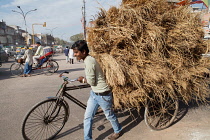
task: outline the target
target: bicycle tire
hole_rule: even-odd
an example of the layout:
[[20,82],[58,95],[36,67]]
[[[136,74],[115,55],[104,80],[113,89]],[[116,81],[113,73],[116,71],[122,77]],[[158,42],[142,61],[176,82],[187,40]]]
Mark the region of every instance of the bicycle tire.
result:
[[65,124],[68,119],[69,113],[68,107],[66,105],[62,100],[53,98],[54,99],[48,99],[36,104],[26,115],[22,124],[22,135],[25,140],[34,140],[32,139],[41,140],[49,140],[53,138],[61,131]]
[[55,66],[51,63],[48,62],[50,61],[47,61],[43,63],[41,67],[42,70],[44,74],[49,75],[53,74],[55,71],[53,66]]
[[52,64],[53,63],[55,70],[54,72],[57,72],[59,68],[59,67],[58,63],[54,60],[51,60]]
[[14,63],[10,66],[10,71],[12,75],[19,75],[23,74],[23,65],[19,63],[16,62]]
[[145,111],[144,116],[146,125],[152,129],[157,131],[165,129],[169,127],[173,123],[175,118],[176,118],[178,111],[179,107],[179,103],[178,100],[173,100],[168,95],[165,99],[161,99],[157,97],[156,98],[156,99],[149,101],[148,102],[147,106],[145,107]]
[[53,60],[49,61],[48,61],[44,63],[43,62],[42,68],[44,73],[46,74],[50,73],[50,74],[54,73],[58,70],[59,66],[57,62]]

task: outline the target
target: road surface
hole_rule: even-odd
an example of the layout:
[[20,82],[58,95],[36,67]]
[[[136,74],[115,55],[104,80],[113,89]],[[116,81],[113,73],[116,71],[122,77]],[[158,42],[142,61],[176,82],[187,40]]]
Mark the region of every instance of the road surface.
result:
[[[66,64],[64,54],[56,54],[54,58],[60,65],[59,71],[51,76],[46,76],[40,71],[35,71],[32,73],[32,77],[23,77],[11,76],[9,69],[10,65],[14,62],[11,58],[8,63],[3,63],[2,67],[0,67],[0,128],[0,140],[22,140],[21,127],[24,116],[33,105],[47,97],[55,95],[62,81],[58,76],[58,72],[69,71],[70,73],[66,75],[73,79],[79,76],[84,76],[84,63],[76,61],[74,65]],[[124,134],[118,140],[210,140],[210,105],[197,107],[191,104],[188,110],[184,106],[180,110],[179,115],[175,123],[170,127],[161,131],[151,131],[146,125],[144,121],[142,111],[139,116],[137,112],[132,110],[132,116],[128,111],[118,112],[117,115],[122,126]],[[64,140],[83,140],[83,120],[84,110],[73,103],[67,100],[70,107],[70,115],[68,121],[62,130],[55,139]],[[105,119],[104,115],[96,117],[94,120],[93,135],[93,139],[100,140],[107,139],[107,136],[111,134],[113,131],[109,122]],[[88,98],[89,88],[73,91],[71,94],[85,103]]]

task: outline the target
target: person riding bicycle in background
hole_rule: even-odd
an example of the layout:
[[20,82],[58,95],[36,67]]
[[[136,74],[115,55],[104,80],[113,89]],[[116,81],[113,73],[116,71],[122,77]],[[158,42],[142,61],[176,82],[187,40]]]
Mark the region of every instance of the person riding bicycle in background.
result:
[[85,72],[86,78],[82,76],[78,77],[78,81],[82,83],[87,83],[91,86],[92,90],[90,91],[90,95],[87,103],[87,107],[85,112],[84,123],[84,140],[92,140],[92,130],[93,118],[99,107],[100,106],[104,113],[106,117],[110,122],[114,130],[114,133],[107,138],[113,140],[114,140],[120,137],[122,128],[118,121],[118,120],[114,113],[112,106],[113,101],[113,97],[111,89],[106,82],[105,79],[103,72],[99,64],[96,60],[96,59],[89,55],[89,50],[87,44],[85,40],[80,40],[75,42],[72,46],[72,48],[74,52],[74,56],[79,60],[84,60],[85,68]]
[[29,77],[32,75],[30,74],[32,70],[33,59],[32,56],[33,58],[32,54],[32,50],[28,48],[30,47],[28,46],[23,47],[25,48],[25,52],[23,57],[20,58],[25,59],[25,63],[23,76],[22,74],[21,77]]
[[36,52],[33,57],[33,61],[35,64],[36,67],[39,62],[38,59],[42,56],[44,55],[43,46],[42,47],[40,42],[36,42],[36,44],[38,47]]

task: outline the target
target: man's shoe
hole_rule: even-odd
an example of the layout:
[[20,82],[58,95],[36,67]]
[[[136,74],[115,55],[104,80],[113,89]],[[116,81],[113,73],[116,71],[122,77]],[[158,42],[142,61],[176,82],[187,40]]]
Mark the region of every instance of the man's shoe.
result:
[[31,74],[27,74],[26,77],[31,77]]
[[22,75],[19,76],[21,77],[26,77],[26,75],[24,74]]
[[118,139],[121,135],[121,132],[117,133],[113,133],[107,138],[110,140],[114,140]]

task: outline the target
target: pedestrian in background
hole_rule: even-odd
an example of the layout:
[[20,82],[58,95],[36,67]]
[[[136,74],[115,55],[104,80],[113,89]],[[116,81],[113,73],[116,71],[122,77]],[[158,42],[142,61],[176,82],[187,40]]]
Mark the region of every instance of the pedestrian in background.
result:
[[74,62],[74,53],[72,47],[69,49],[69,55],[68,53],[70,64],[73,64]]
[[29,46],[25,46],[24,49],[25,47],[25,52],[23,57],[21,57],[21,59],[25,59],[25,63],[23,76],[22,74],[21,77],[29,77],[32,75],[30,74],[32,70],[33,59],[32,50],[29,49]]
[[66,57],[66,63],[70,62],[69,61],[69,49],[67,45],[64,51],[64,53]]

